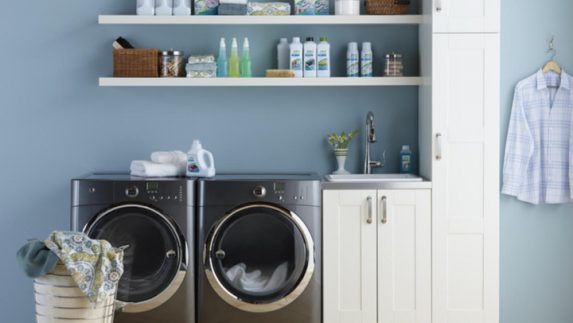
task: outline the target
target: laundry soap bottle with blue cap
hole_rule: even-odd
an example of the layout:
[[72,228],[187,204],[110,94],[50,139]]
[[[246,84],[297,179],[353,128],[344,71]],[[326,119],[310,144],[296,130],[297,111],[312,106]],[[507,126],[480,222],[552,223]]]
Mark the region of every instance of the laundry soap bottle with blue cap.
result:
[[186,173],[187,177],[214,177],[216,173],[213,154],[207,150],[203,149],[201,142],[198,140],[194,140],[192,144],[191,148],[187,154],[187,168]]

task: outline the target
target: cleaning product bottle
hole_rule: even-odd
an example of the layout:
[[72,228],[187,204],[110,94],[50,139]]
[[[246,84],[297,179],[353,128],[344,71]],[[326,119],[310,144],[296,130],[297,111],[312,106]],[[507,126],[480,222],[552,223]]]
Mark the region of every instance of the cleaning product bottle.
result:
[[317,47],[317,77],[331,77],[330,60],[330,45],[326,37],[320,37],[320,41]]
[[156,0],[155,3],[155,15],[160,16],[169,16],[173,15],[173,0]]
[[137,4],[136,13],[138,15],[146,15],[151,16],[155,15],[155,1],[153,0],[137,0]]
[[307,37],[304,46],[304,70],[303,74],[305,78],[315,78],[317,75],[317,70],[316,59],[317,55],[316,50],[317,52],[317,46],[315,42],[313,37]]
[[400,154],[400,173],[412,173],[412,163],[411,165],[412,159],[412,152],[409,145],[403,145]]
[[173,15],[176,16],[186,16],[191,15],[191,0],[174,0],[173,11]]
[[373,55],[370,42],[364,42],[362,45],[362,49],[360,57],[361,65],[361,76],[364,77],[372,77],[373,75]]
[[217,77],[227,77],[228,75],[228,65],[226,47],[225,38],[221,38],[219,52],[217,60]]
[[303,46],[301,42],[299,37],[294,37],[292,42],[289,47],[290,49],[290,68],[293,72],[296,77],[303,77]]
[[206,150],[204,150],[199,140],[193,140],[192,146],[187,155],[187,168],[186,173],[187,177],[212,177],[216,174],[214,160],[212,153]]
[[240,71],[241,77],[252,77],[252,72],[249,47],[249,42],[248,38],[244,38],[241,60],[240,65]]
[[359,77],[359,57],[358,46],[356,42],[351,42],[348,44],[347,57],[347,76],[350,77]]
[[287,38],[281,38],[279,43],[277,46],[277,68],[281,70],[288,70],[289,68],[289,59],[290,51],[288,42]]
[[228,70],[229,70],[228,75],[230,77],[240,77],[240,65],[238,51],[238,46],[236,38],[232,38],[232,45],[231,54],[229,58],[228,65],[229,65]]

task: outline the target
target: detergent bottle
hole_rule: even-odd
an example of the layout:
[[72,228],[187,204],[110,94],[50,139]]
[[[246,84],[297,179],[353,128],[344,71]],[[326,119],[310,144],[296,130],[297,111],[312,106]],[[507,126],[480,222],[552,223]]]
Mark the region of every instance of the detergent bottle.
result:
[[192,144],[191,148],[187,154],[187,168],[186,173],[187,177],[214,177],[216,172],[215,169],[214,159],[212,153],[208,151],[203,149],[201,142],[198,140],[194,140]]

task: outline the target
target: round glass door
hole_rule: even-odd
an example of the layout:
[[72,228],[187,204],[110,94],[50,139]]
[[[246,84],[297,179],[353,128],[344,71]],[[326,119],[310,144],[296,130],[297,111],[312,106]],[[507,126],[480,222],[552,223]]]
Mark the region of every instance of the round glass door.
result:
[[115,247],[124,249],[124,273],[118,284],[117,300],[125,305],[124,311],[133,312],[140,311],[136,305],[145,303],[141,311],[157,307],[167,300],[178,288],[182,280],[180,276],[185,274],[186,250],[177,229],[170,219],[154,209],[141,205],[123,205],[106,211],[98,216],[85,230],[91,238],[107,240]]
[[206,275],[214,290],[228,303],[241,309],[253,312],[268,312],[284,307],[293,301],[304,291],[310,280],[314,270],[313,242],[309,232],[304,224],[295,214],[277,206],[264,204],[256,204],[241,207],[230,212],[213,229],[207,241]]

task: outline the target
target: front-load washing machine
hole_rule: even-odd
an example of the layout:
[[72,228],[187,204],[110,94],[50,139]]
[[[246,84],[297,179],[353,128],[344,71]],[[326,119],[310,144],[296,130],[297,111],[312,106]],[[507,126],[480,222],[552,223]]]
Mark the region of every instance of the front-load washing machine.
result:
[[127,175],[99,174],[72,181],[72,209],[71,224],[72,230],[86,232],[91,238],[108,240],[113,246],[124,248],[124,265],[125,271],[119,282],[117,297],[117,305],[119,309],[116,313],[114,322],[125,323],[155,323],[159,322],[188,323],[195,323],[195,303],[193,247],[194,233],[194,182],[186,179],[143,179]]
[[320,182],[316,177],[308,175],[225,175],[198,181],[198,221],[197,228],[198,240],[197,305],[198,323],[219,323],[223,322],[244,323],[321,323],[321,205]]

